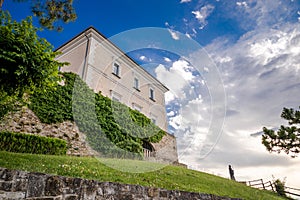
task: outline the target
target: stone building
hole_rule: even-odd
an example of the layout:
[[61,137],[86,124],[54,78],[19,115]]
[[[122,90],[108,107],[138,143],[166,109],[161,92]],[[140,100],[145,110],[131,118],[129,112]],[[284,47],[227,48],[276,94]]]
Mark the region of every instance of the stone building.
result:
[[[167,121],[164,95],[169,89],[141,67],[130,57],[93,27],[90,27],[85,30],[61,46],[56,50],[62,53],[57,58],[57,60],[71,64],[60,69],[63,71],[73,72],[77,74],[96,92],[101,92],[101,94],[110,98],[113,100],[121,102],[131,108],[139,111],[148,117],[154,123],[162,129],[166,131],[168,126]],[[167,134],[159,144],[143,144],[145,158],[155,157],[156,159],[178,161],[177,156],[176,139],[173,135]]]

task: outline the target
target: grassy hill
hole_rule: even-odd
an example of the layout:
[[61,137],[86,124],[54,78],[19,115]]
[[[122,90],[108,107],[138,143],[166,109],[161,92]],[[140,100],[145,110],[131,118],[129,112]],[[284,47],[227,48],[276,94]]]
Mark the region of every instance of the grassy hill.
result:
[[[0,151],[0,167],[5,167],[5,168],[46,173],[74,177],[78,177],[102,181],[106,181],[140,185],[163,188],[173,190],[179,190],[195,192],[207,193],[216,195],[246,199],[264,199],[268,200],[277,199],[282,199],[274,193],[267,191],[263,191],[246,186],[240,183],[216,176],[175,166],[166,166],[162,168],[161,164],[147,162],[143,161],[123,160],[118,160],[108,159],[100,161],[96,158],[78,157],[58,156],[23,154]],[[117,165],[136,167],[137,171],[141,171],[150,166],[157,167],[161,169],[150,172],[142,173],[132,173],[124,172],[107,167],[104,162]]]

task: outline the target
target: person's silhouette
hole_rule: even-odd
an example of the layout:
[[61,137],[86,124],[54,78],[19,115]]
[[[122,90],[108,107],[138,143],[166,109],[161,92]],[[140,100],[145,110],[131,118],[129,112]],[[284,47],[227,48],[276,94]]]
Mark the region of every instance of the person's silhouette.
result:
[[234,170],[232,168],[230,164],[229,166],[229,171],[231,180],[235,180],[234,174]]

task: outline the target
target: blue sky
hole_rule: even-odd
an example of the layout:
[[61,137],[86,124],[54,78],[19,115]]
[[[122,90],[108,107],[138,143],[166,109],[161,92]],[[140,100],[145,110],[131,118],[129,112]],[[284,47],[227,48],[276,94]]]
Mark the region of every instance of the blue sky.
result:
[[[75,23],[71,23],[64,25],[64,31],[60,33],[52,31],[44,31],[39,35],[46,38],[56,48],[72,37],[86,28],[90,26],[94,26],[107,37],[109,37],[124,31],[131,29],[143,27],[168,27],[184,33],[194,34],[193,29],[197,30],[196,39],[202,45],[206,45],[219,36],[226,35],[235,40],[248,29],[239,25],[239,20],[241,20],[227,14],[228,10],[223,8],[229,7],[225,4],[232,4],[232,2],[210,1],[214,4],[204,2],[192,1],[185,3],[181,3],[175,0],[171,1],[167,1],[151,0],[153,1],[144,0],[138,1],[134,0],[120,1],[116,0],[108,1],[93,1],[92,4],[83,2],[78,0],[74,0],[74,5],[78,18]],[[12,1],[5,1],[3,8],[9,10],[15,19],[19,20],[30,14],[30,4],[25,2],[23,3],[15,3]],[[213,5],[212,14],[208,16],[205,21],[201,22],[194,18],[193,10],[199,10],[206,5]],[[205,25],[205,31],[199,31],[199,27]],[[212,23],[205,23],[208,19]],[[238,12],[238,8],[237,10],[233,12]]]
[[[250,134],[261,132],[263,125],[274,129],[284,122],[279,118],[283,107],[290,107],[297,108],[300,104],[299,100],[300,78],[300,0],[246,0],[165,0],[137,0],[83,1],[75,0],[74,4],[78,17],[76,22],[64,25],[64,30],[59,33],[52,31],[44,31],[39,34],[53,44],[55,49],[88,27],[93,26],[107,37],[112,37],[129,30],[133,30],[137,28],[154,27],[162,28],[168,32],[173,40],[179,42],[188,38],[202,46],[202,49],[195,50],[184,57],[163,50],[154,52],[150,49],[145,49],[131,53],[134,58],[172,90],[166,95],[167,109],[170,128],[177,138],[180,161],[186,163],[191,168],[229,177],[227,166],[231,164],[235,170],[237,180],[248,180],[262,178],[266,180],[272,180],[272,174],[277,178],[286,179],[289,186],[300,187],[299,172],[300,158],[293,159],[283,154],[269,154],[262,145],[259,137],[254,137]],[[18,20],[29,14],[29,4],[5,1],[3,9],[9,9],[13,17]],[[219,125],[224,122],[220,134],[211,134],[209,131],[218,121]],[[224,100],[226,104],[226,116],[218,116],[214,111],[222,108]],[[225,99],[217,92],[213,97],[215,90],[224,89]],[[213,71],[215,76],[209,76]]]

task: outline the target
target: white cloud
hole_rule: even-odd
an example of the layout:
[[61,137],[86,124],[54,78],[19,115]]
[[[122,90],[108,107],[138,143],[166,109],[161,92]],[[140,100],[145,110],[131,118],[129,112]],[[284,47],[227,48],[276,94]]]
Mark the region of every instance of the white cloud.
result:
[[[224,2],[219,3],[225,6],[224,12],[228,13],[228,18],[236,20],[246,33],[233,43],[226,37],[216,39],[205,48],[215,62],[221,72],[227,96],[227,114],[224,129],[219,141],[215,135],[207,135],[207,129],[209,125],[202,123],[211,117],[211,101],[207,100],[205,95],[193,104],[195,98],[188,98],[187,93],[185,102],[180,101],[182,111],[170,118],[171,124],[178,129],[178,150],[181,154],[180,161],[186,163],[192,168],[212,172],[228,178],[228,163],[235,167],[238,180],[248,180],[261,178],[272,180],[272,174],[277,178],[287,177],[288,185],[294,186],[300,185],[300,180],[294,177],[299,177],[299,173],[296,169],[300,164],[299,159],[292,159],[288,156],[283,154],[269,154],[261,143],[261,137],[252,138],[249,134],[261,131],[263,126],[276,127],[285,123],[280,117],[281,112],[283,107],[298,107],[300,96],[299,92],[300,84],[300,27],[295,16],[299,17],[300,12],[288,2],[276,0],[256,1],[248,1],[231,2],[229,7]],[[199,9],[191,12],[200,24],[205,26],[209,15]],[[218,141],[214,149],[207,157],[203,158],[200,153],[204,150],[203,141],[212,145]],[[201,57],[194,56],[203,67],[202,75],[211,73],[211,67],[205,63]],[[195,81],[195,79],[185,79],[189,83]],[[185,91],[183,86],[180,91]],[[244,8],[232,10],[238,7]],[[175,96],[172,101],[176,100]]]
[[175,136],[181,139],[176,142],[179,147],[178,152],[180,156],[180,159],[184,159],[185,156],[190,154],[194,156],[195,152],[199,153],[203,147],[206,139],[208,135],[207,134],[209,127],[210,110],[204,103],[203,104],[204,100],[201,95],[196,98],[186,102],[182,104],[180,112],[176,115],[169,118],[170,124],[172,127],[176,129]]
[[173,30],[169,29],[168,28],[170,35],[171,33],[171,37],[175,40],[179,40],[180,38],[178,33]]
[[236,5],[246,7],[247,9],[248,5],[247,2],[243,1],[244,2],[236,2]]
[[187,61],[180,59],[175,61],[170,68],[160,65],[155,69],[156,77],[171,90],[165,94],[165,99],[167,106],[167,115],[169,119],[169,125],[174,131],[175,136],[182,139],[177,141],[179,155],[181,156],[195,152],[201,152],[202,148],[206,145],[205,141],[209,136],[208,132],[211,122],[210,123],[211,115],[211,104],[206,101],[210,101],[209,94],[203,80],[196,73],[197,69],[193,68]]
[[140,60],[144,60],[142,61],[146,60],[146,57],[145,56],[140,56]]
[[187,3],[193,1],[191,0],[181,0],[180,3]]
[[208,5],[201,7],[200,10],[198,10],[192,11],[192,14],[194,14],[196,19],[197,19],[200,24],[200,27],[198,28],[203,29],[207,24],[207,19],[213,11],[215,7],[213,5],[209,4]]
[[155,70],[156,76],[161,82],[169,87],[170,91],[170,92],[166,94],[166,102],[172,101],[176,98],[184,98],[186,97],[186,93],[184,92],[184,88],[190,84],[194,77],[192,73],[193,68],[189,65],[189,63],[183,60],[179,60],[174,62],[170,68],[168,69],[163,65],[160,64]]
[[230,62],[232,60],[229,56],[225,56],[227,57],[218,58],[218,62],[223,63]]
[[201,13],[200,11],[192,11],[192,14],[194,14],[196,18],[196,19],[200,20],[204,19],[204,17]]
[[194,77],[192,73],[193,67],[192,69],[192,65],[191,67],[188,62],[184,60],[179,60],[174,62],[172,68],[171,66],[170,71],[179,74],[177,75],[181,75],[182,78],[187,81],[192,81],[192,80]]
[[[300,81],[299,77],[300,71],[300,28],[298,24],[290,24],[280,25],[280,29],[270,28],[259,29],[247,33],[234,44],[230,45],[224,43],[224,39],[216,40],[206,48],[221,71],[227,94],[227,115],[223,135],[216,147],[208,157],[202,162],[201,167],[205,169],[210,169],[223,176],[228,176],[227,165],[231,164],[239,170],[238,180],[249,180],[253,179],[255,174],[250,175],[250,172],[261,171],[256,178],[262,178],[267,175],[270,176],[277,171],[284,172],[288,166],[292,168],[298,164],[299,166],[299,160],[293,160],[289,157],[285,155],[269,154],[261,143],[260,137],[256,138],[250,137],[251,132],[252,133],[261,131],[263,126],[276,127],[286,122],[279,117],[283,107],[295,107],[299,106],[300,93],[299,95]],[[184,162],[189,163],[195,167],[200,161],[199,155],[191,153],[182,158]],[[300,181],[295,179],[289,174],[285,174],[288,180],[292,184],[300,184]],[[295,170],[290,173],[298,174]],[[273,172],[269,171],[272,165]],[[210,138],[212,142],[216,139]],[[207,102],[203,102],[205,107]],[[280,173],[276,173],[277,177]]]
[[261,28],[276,26],[280,25],[286,22],[294,19],[295,15],[294,13],[297,12],[297,6],[294,5],[287,1],[277,0],[267,0],[263,1],[257,0],[253,0],[251,1],[241,1],[236,3],[239,7],[243,7],[244,9],[235,10],[235,12],[232,12],[233,7],[228,7],[228,14],[227,18],[230,14],[233,20],[238,20],[240,26],[244,28],[249,31],[250,30]]
[[170,58],[164,57],[164,60],[167,62],[171,62]]
[[[168,104],[176,104],[181,110],[175,113],[175,108],[168,110],[168,114],[171,126],[177,129],[175,133],[178,139],[178,151],[180,155],[180,161],[186,163],[192,168],[212,172],[228,178],[228,164],[232,164],[236,170],[236,177],[240,180],[248,180],[261,178],[271,180],[272,173],[277,178],[287,177],[288,186],[295,186],[300,185],[300,181],[294,177],[299,177],[299,173],[296,169],[300,164],[299,159],[293,159],[283,154],[269,154],[261,143],[261,137],[251,138],[249,134],[261,131],[263,126],[274,127],[284,123],[280,116],[283,107],[298,107],[300,96],[299,92],[300,84],[300,14],[299,7],[289,1],[273,0],[261,1],[257,0],[241,1],[221,1],[215,4],[220,17],[224,16],[236,23],[243,35],[235,41],[226,35],[216,39],[208,45],[205,48],[220,70],[226,91],[227,109],[225,125],[221,137],[207,134],[209,120],[212,115],[212,101],[206,93],[199,98],[189,96],[190,92],[187,88],[189,86],[191,91],[195,89],[193,85],[197,79],[191,71],[174,65],[172,69],[161,70],[161,78],[170,82],[179,88],[167,94]],[[207,24],[208,17],[215,13],[215,5],[205,5],[207,1],[201,0],[189,13],[193,19],[185,18],[183,22],[186,28],[183,32],[188,36],[196,37],[197,33],[196,28],[204,28]],[[186,59],[196,67],[195,63],[202,67],[201,76],[214,74],[211,66],[196,53],[194,55]],[[206,150],[203,142],[216,146],[208,156],[203,159],[202,152]],[[217,88],[221,83],[215,83],[210,88]],[[198,80],[199,85],[203,86],[204,80]],[[198,59],[198,62],[193,62],[189,59]],[[174,75],[174,79],[168,77]],[[219,99],[218,95],[214,100]]]
[[184,34],[189,38],[191,39],[193,37],[188,33]]

